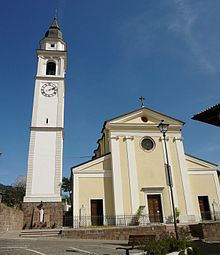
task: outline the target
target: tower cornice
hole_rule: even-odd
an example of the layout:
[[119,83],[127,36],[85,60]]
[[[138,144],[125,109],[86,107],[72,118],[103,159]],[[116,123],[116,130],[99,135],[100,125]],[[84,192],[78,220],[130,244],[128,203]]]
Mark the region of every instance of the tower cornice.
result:
[[47,80],[54,81],[63,80],[64,78],[64,76],[55,75],[57,76],[49,75],[37,75],[34,77],[38,80],[49,81]]

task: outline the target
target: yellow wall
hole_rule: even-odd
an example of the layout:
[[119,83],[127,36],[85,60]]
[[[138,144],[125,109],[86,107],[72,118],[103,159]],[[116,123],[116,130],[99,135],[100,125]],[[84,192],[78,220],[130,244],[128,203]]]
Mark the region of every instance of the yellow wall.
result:
[[[165,171],[163,153],[163,149],[161,141],[158,137],[152,137],[156,144],[154,151],[147,152],[142,149],[140,144],[142,137],[134,137],[134,141],[137,173],[140,204],[140,206],[145,206],[146,204],[144,193],[142,189],[144,188],[159,187],[163,187],[162,196],[162,204],[164,211],[166,215],[170,215],[171,211],[169,189],[167,185]],[[120,152],[121,174],[122,180],[123,200],[124,210],[125,214],[131,214],[131,200],[129,176],[126,140],[120,137]],[[185,204],[183,194],[182,185],[179,166],[177,157],[176,152],[175,144],[170,144],[170,148],[173,162],[173,171],[175,170],[174,176],[176,180],[177,187],[179,199],[181,205],[180,210],[185,213]]]
[[134,144],[135,142],[136,159],[137,167],[138,181],[140,193],[139,192],[140,205],[145,206],[145,202],[144,193],[141,188],[160,187],[164,187],[162,194],[162,205],[165,215],[170,215],[171,212],[169,192],[169,189],[167,185],[165,171],[163,153],[163,149],[162,144],[159,137],[152,137],[154,140],[156,145],[154,150],[149,152],[145,151],[141,148],[141,143],[142,137],[135,137]]
[[105,214],[108,215],[114,215],[113,197],[112,182],[112,178],[107,177],[103,178],[87,178],[83,177],[83,178],[79,177],[79,210],[83,204],[86,209],[86,214],[90,216],[90,199],[103,199],[103,205],[105,209]]
[[159,142],[159,138],[154,138],[156,145],[154,150],[149,152],[144,151],[141,147],[141,142],[142,138],[140,137],[135,137],[134,141],[136,154],[136,160],[138,177],[139,189],[140,190],[145,187],[160,186],[158,187],[166,186],[166,180],[164,166],[163,153],[162,149],[161,142]]
[[208,196],[209,198],[209,202],[210,210],[212,210],[212,204],[213,200],[218,201],[218,200],[215,183],[213,174],[207,174],[201,175],[195,174],[193,175],[189,175],[190,184],[192,195],[192,199],[194,211],[196,212],[196,214],[200,215],[200,213],[198,201],[198,196]]

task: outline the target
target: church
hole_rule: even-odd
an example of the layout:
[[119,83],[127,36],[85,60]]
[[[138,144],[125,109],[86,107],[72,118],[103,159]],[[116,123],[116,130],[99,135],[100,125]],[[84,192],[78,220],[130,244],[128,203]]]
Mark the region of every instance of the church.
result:
[[[75,227],[91,225],[134,225],[134,219],[138,216],[139,224],[159,223],[169,223],[173,221],[174,212],[180,222],[185,224],[205,220],[211,220],[219,209],[220,203],[220,191],[216,165],[185,153],[181,131],[185,123],[180,120],[146,107],[142,104],[141,108],[109,120],[105,121],[102,130],[102,135],[98,142],[98,147],[94,152],[93,158],[89,161],[72,168],[73,192],[73,214]],[[161,120],[168,125],[165,138],[158,127]],[[170,191],[170,185],[172,189],[173,201]]]
[[[145,107],[143,101],[140,108],[109,120],[105,121],[102,130],[102,135],[98,142],[98,148],[94,151],[94,155],[91,160],[77,166],[72,167],[71,172],[73,192],[73,227],[96,225],[128,225],[135,224],[134,220],[138,219],[139,224],[160,223],[171,223],[177,217],[180,222],[187,223],[213,219],[220,206],[220,192],[217,174],[217,165],[195,157],[185,153],[181,131],[184,125],[182,121]],[[39,228],[44,227],[48,228],[63,227],[63,206],[61,193],[62,177],[64,118],[65,77],[67,66],[67,48],[56,19],[55,18],[40,43],[40,47],[37,51],[38,62],[35,80],[35,86],[29,148],[26,192],[23,205],[24,219],[24,228]],[[159,130],[163,125],[167,130]]]

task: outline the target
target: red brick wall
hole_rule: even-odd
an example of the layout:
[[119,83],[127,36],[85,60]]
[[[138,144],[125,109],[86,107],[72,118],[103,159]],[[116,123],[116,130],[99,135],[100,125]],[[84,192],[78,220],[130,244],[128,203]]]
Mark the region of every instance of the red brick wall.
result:
[[10,207],[8,207],[5,205],[0,203],[0,229],[1,231],[14,230],[21,230],[23,225],[23,213],[21,210]]

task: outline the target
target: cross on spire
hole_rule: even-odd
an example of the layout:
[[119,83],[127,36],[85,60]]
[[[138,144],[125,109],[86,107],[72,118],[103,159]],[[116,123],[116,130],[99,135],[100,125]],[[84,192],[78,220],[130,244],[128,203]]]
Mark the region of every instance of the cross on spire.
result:
[[144,107],[144,102],[145,98],[142,96],[139,98],[141,102],[141,107]]
[[58,19],[58,11],[59,10],[55,9],[54,18],[57,19]]

